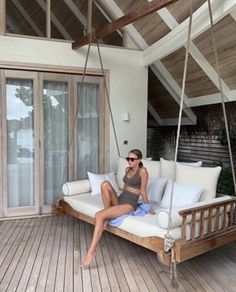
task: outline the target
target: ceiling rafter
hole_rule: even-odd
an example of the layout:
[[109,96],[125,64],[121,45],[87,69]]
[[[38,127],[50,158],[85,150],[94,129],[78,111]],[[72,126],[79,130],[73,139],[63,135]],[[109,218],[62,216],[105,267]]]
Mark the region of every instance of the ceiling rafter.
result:
[[[144,59],[143,60],[145,66],[151,64],[157,60],[159,60],[170,54],[180,48],[183,47],[187,40],[187,34],[189,18],[188,18],[160,40],[155,43],[148,48],[144,50],[143,55]],[[210,26],[209,14],[208,9],[208,5],[206,1],[198,10],[193,13],[191,40],[195,38],[207,30]],[[215,0],[212,5],[212,11],[213,19],[214,23],[219,21],[226,15],[232,11],[236,6],[235,0]]]
[[124,14],[119,18],[115,20],[111,23],[109,23],[104,26],[97,29],[92,34],[89,34],[81,38],[77,41],[73,42],[72,46],[73,50],[83,46],[84,45],[88,44],[90,41],[93,42],[110,34],[118,29],[120,29],[129,24],[143,17],[152,13],[161,8],[169,5],[175,2],[180,1],[178,0],[154,0],[150,3],[147,3],[138,9],[134,11],[130,12],[125,15]]
[[11,0],[14,4],[15,6],[22,15],[24,18],[35,32],[37,35],[42,37],[45,35],[42,32],[33,20],[29,15],[24,8],[19,2],[18,0]]
[[87,30],[87,26],[88,26],[87,20],[78,8],[74,3],[72,0],[64,0],[64,1],[77,18],[81,23],[84,27],[85,30]]
[[162,125],[162,120],[158,113],[156,111],[153,107],[149,101],[148,103],[148,110],[155,120],[161,127]]
[[[182,93],[180,88],[171,75],[170,75],[168,79],[163,77],[163,65],[161,66],[160,62],[157,62],[151,66],[152,69],[154,73],[173,98],[174,98],[179,105],[180,101],[180,94],[176,92],[176,88],[178,88],[178,92]],[[143,50],[147,48],[149,46],[140,34],[135,28],[132,24],[128,25],[128,26],[124,27],[124,29],[129,35],[134,42],[139,48]],[[123,12],[115,2],[114,0],[109,0],[109,2],[105,0],[99,0],[100,4],[115,18],[118,18],[125,14]],[[184,107],[183,111],[184,111],[188,118],[188,124],[195,124],[197,119],[196,116],[191,109],[186,108],[187,106],[184,101]],[[172,84],[176,83],[176,87],[175,88],[171,87],[170,82],[171,80]],[[164,120],[166,119],[161,119],[161,124],[164,125]],[[165,72],[169,72],[166,69]],[[176,122],[175,125],[177,124]]]
[[[213,68],[204,56],[192,41],[190,41],[189,53],[198,64],[204,72],[217,88],[220,90],[218,75],[214,68]],[[179,24],[173,16],[169,11],[168,8],[164,8],[156,12],[159,14],[159,15],[168,26],[171,30],[175,29]],[[229,88],[221,78],[221,82],[224,94],[228,101],[230,98],[230,90]]]
[[[65,39],[72,40],[72,38],[69,33],[68,33],[64,27],[53,13],[51,11],[51,19],[53,23]],[[36,0],[37,2],[44,11],[46,12],[46,5],[44,1],[42,0]]]

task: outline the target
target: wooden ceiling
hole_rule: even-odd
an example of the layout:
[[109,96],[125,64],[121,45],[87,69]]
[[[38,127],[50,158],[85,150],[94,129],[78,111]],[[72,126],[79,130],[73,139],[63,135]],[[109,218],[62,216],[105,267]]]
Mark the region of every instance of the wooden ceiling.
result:
[[[185,55],[186,38],[191,0],[179,0],[169,6],[140,19],[128,26],[103,38],[101,42],[110,45],[121,46],[125,44],[124,40],[128,37],[135,44],[137,48],[143,50],[144,65],[149,65],[149,109],[157,123],[164,125],[176,124],[181,93]],[[194,0],[193,11],[192,40],[191,38],[184,102],[184,116],[186,124],[195,124],[196,116],[194,112],[194,107],[209,104],[220,103],[219,84],[216,63],[212,43],[208,12],[207,0]],[[214,32],[219,61],[221,80],[226,101],[236,101],[236,0],[211,0],[214,23]],[[51,37],[58,39],[77,40],[87,33],[87,20],[88,0],[51,0],[51,26]],[[46,37],[46,7],[45,0],[6,0],[7,32],[32,36]],[[137,10],[151,0],[93,0],[92,26],[96,29],[130,12]]]

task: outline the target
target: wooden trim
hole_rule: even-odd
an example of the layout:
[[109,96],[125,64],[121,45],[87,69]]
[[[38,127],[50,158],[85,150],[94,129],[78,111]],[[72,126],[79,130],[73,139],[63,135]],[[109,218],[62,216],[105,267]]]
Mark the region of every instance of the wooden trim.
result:
[[36,213],[39,214],[40,212],[40,192],[41,182],[39,181],[40,171],[40,155],[39,151],[40,143],[40,133],[39,131],[40,127],[39,96],[39,84],[38,80],[39,74],[37,73],[33,73],[35,74],[31,74],[33,79],[33,95],[34,115],[34,141],[35,157],[34,155],[35,163],[34,172],[35,192],[35,201]]
[[3,139],[2,124],[2,109],[3,91],[4,85],[2,73],[4,72],[1,69],[0,71],[0,142],[1,140],[0,145],[0,217],[4,216],[3,215],[3,194],[2,190],[3,186],[2,184],[3,170],[3,161],[2,144]]
[[0,35],[4,35],[6,30],[6,0],[0,0]]
[[[102,27],[95,30],[92,35],[91,40],[93,42],[97,39],[98,39],[102,38],[111,33],[139,19],[156,11],[173,3],[179,1],[177,0],[153,0],[153,1],[145,4],[141,7],[135,11],[133,11],[106,25]],[[73,49],[77,49],[82,46],[88,44],[90,40],[90,35],[86,35],[77,41],[73,42],[72,47]]]
[[232,227],[232,228],[225,231],[218,232],[218,234],[214,234],[213,236],[195,241],[194,242],[190,241],[182,242],[184,241],[176,241],[175,246],[175,250],[176,258],[177,262],[182,262],[192,258],[206,252],[226,244],[232,241],[236,240],[236,226]]
[[46,36],[47,38],[51,38],[51,0],[46,0]]
[[[11,69],[18,70],[23,71],[21,70],[27,71],[25,70],[32,71],[36,71],[43,72],[41,71],[48,72],[52,72],[66,74],[78,74],[82,75],[83,73],[83,68],[81,67],[64,66],[58,65],[38,64],[34,63],[29,64],[18,62],[10,62],[0,61],[0,67],[3,69]],[[88,75],[102,76],[103,74],[101,69],[93,68],[87,68],[86,73]],[[105,69],[105,74],[106,74],[110,71],[106,69]]]

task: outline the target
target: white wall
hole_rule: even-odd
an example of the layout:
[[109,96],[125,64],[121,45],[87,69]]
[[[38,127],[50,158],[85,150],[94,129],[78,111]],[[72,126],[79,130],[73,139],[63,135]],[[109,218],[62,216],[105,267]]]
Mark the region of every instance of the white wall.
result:
[[[121,48],[101,47],[101,51],[104,69],[110,70],[110,96],[115,125],[121,153],[121,156],[126,156],[128,151],[133,148],[138,148],[143,151],[144,157],[146,154],[147,123],[147,69],[142,66],[142,52],[134,50],[128,50]],[[80,68],[84,66],[87,50],[87,46],[75,51],[71,47],[71,43],[42,40],[7,36],[0,36],[0,63],[10,62],[11,63],[17,62],[34,64],[67,66]],[[115,171],[117,158],[117,154],[112,127],[110,127],[110,166]],[[97,46],[91,47],[88,64],[88,68],[100,68],[100,65],[97,52]],[[126,122],[122,121],[122,113],[127,111],[130,113],[130,121]],[[128,140],[128,145],[123,144],[123,140]]]

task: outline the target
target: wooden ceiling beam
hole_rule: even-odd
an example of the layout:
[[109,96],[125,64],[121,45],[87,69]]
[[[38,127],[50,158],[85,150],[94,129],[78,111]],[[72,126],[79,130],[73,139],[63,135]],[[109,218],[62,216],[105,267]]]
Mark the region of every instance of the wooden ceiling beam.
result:
[[[111,23],[109,23],[102,27],[95,30],[92,34],[91,41],[93,42],[97,39],[98,39],[102,38],[119,29],[139,19],[156,11],[173,3],[179,1],[177,0],[153,0],[152,2],[148,3],[147,3],[139,9],[135,11],[130,12],[127,14],[117,19]],[[87,35],[72,43],[72,49],[77,49],[89,43],[90,37],[89,33],[88,35]]]

